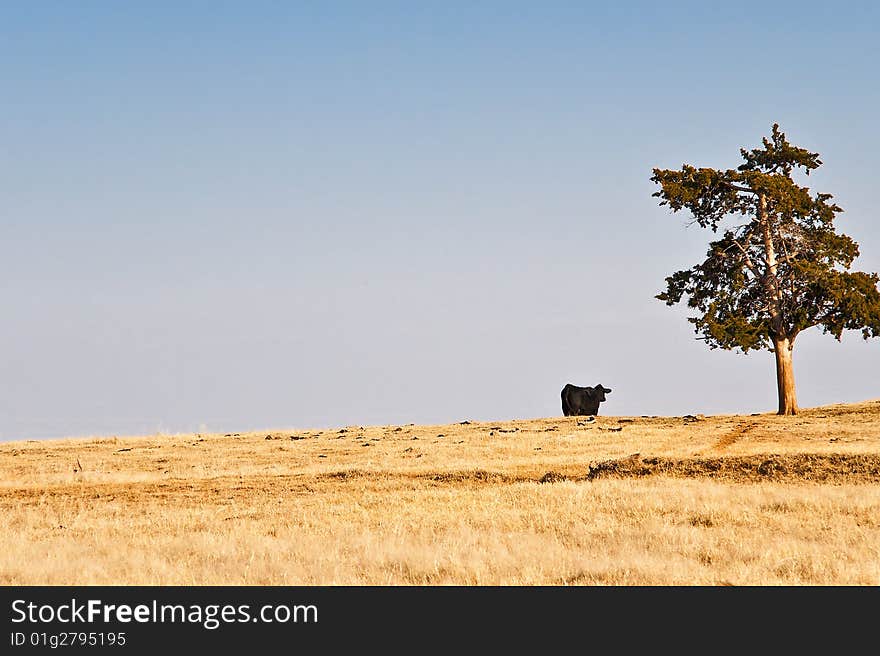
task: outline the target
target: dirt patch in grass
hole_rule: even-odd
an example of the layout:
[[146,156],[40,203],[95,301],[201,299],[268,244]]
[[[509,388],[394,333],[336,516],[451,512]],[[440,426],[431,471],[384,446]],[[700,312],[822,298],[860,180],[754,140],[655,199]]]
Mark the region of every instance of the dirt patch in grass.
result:
[[723,449],[730,446],[736,442],[750,431],[755,428],[757,424],[753,422],[749,423],[745,422],[740,424],[732,431],[722,436],[715,445],[715,449]]

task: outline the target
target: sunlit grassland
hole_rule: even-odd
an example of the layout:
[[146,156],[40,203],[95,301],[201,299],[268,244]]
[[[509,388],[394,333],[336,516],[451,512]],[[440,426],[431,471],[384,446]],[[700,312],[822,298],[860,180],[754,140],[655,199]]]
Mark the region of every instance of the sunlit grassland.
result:
[[[880,401],[809,409],[792,418],[769,414],[698,417],[564,417],[432,425],[341,427],[333,430],[287,429],[236,434],[166,435],[31,441],[0,444],[0,584],[189,585],[880,585]],[[637,469],[596,467],[610,461],[647,463]]]

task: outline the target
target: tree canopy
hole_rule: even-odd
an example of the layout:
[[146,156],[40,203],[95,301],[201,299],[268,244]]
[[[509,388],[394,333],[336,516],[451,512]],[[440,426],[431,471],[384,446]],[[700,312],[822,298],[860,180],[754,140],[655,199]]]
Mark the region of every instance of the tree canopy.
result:
[[[776,353],[785,348],[790,352],[799,333],[816,325],[839,340],[844,330],[860,330],[865,339],[880,336],[880,295],[877,274],[849,270],[859,254],[858,244],[850,237],[835,231],[834,220],[842,210],[828,193],[815,193],[793,180],[793,172],[808,174],[822,165],[818,154],[790,144],[776,123],[769,137],[763,137],[763,147],[740,151],[744,162],[734,169],[721,170],[684,164],[678,171],[654,168],[651,180],[661,187],[653,195],[674,212],[688,210],[697,224],[720,236],[710,241],[705,260],[689,269],[677,271],[666,278],[666,289],[655,297],[671,306],[683,301],[698,314],[689,318],[697,333],[711,348],[738,349],[745,353],[753,349],[766,349]],[[791,377],[791,400],[783,414],[797,412],[789,358],[788,373]],[[780,412],[783,407],[780,389]]]

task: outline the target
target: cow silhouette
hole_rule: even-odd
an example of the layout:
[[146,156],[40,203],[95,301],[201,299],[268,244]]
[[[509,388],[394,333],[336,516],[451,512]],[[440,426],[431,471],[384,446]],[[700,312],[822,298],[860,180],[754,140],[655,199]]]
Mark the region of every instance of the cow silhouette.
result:
[[606,400],[606,394],[610,393],[612,389],[604,387],[601,383],[591,387],[580,387],[569,383],[565,385],[561,392],[562,411],[565,416],[572,416],[597,415],[600,403]]

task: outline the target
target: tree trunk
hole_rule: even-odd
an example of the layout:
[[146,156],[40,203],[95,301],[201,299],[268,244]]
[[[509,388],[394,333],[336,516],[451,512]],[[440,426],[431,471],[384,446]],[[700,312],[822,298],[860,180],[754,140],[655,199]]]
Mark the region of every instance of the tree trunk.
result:
[[770,335],[773,342],[775,355],[779,406],[778,415],[794,415],[798,412],[793,371],[792,356],[795,333],[787,337],[781,290],[778,277],[778,266],[767,207],[767,200],[765,194],[759,194],[758,221],[762,229],[766,261],[766,267],[763,282],[769,303],[770,319]]
[[774,339],[774,350],[776,365],[778,396],[778,415],[795,415],[798,411],[796,396],[792,357],[793,347],[793,340],[787,338]]

